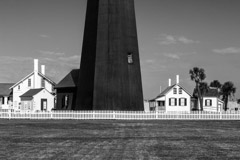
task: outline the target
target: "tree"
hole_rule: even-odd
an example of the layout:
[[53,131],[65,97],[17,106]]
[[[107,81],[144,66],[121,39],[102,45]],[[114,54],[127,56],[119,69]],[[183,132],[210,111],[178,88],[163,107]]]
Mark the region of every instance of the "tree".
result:
[[239,100],[238,98],[237,103],[240,104],[240,99]]
[[201,94],[202,95],[208,92],[209,91],[209,87],[207,82],[201,82],[199,86],[199,87]]
[[[199,82],[199,87],[201,95],[203,95],[209,91],[209,87],[207,82],[201,82],[200,84]],[[198,97],[198,91],[196,86],[194,89],[193,95],[194,97]]]
[[223,96],[223,100],[225,104],[224,110],[226,111],[227,110],[228,102],[229,97],[234,96],[235,92],[236,92],[236,88],[233,83],[234,82],[229,81],[227,82],[226,82],[222,85],[221,92]]
[[195,81],[196,85],[196,87],[198,95],[198,99],[200,103],[200,108],[202,112],[203,110],[203,104],[201,91],[200,89],[200,85],[205,78],[206,78],[205,70],[201,68],[195,67],[189,71],[190,77],[192,81]]
[[215,80],[210,83],[210,87],[213,87],[219,89],[223,86],[222,85],[218,80]]

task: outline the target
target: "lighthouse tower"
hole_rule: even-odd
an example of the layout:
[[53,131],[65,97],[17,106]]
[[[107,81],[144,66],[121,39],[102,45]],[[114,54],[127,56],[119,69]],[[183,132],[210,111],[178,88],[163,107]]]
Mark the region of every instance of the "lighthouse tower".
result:
[[134,0],[88,0],[87,7],[85,25],[81,60],[78,80],[77,84],[76,103],[75,110],[112,110],[135,111],[144,111],[143,101],[142,82],[141,77],[139,53],[136,23],[134,4]]

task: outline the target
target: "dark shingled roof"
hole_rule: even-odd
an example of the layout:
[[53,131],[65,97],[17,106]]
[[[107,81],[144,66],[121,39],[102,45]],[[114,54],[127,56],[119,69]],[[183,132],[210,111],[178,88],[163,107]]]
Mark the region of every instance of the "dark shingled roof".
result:
[[14,86],[14,83],[0,83],[0,96],[9,96],[11,94],[12,90],[8,88],[10,88],[13,84]]
[[22,95],[19,97],[32,97],[44,89],[42,88],[38,89],[31,89],[26,92]]
[[207,92],[202,95],[205,97],[219,97],[220,95],[217,88],[210,88]]
[[73,70],[62,79],[55,87],[56,89],[60,88],[64,88],[75,87],[77,86],[77,82],[79,77],[79,70],[81,69],[75,69]]

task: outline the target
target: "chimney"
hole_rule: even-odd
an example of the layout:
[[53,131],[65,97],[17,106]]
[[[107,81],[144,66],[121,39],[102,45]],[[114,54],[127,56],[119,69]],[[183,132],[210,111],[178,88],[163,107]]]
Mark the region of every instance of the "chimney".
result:
[[169,88],[171,85],[171,79],[169,79]]
[[34,59],[34,72],[38,72],[38,59]]
[[44,76],[45,74],[45,65],[41,65],[41,72]]
[[179,84],[179,75],[176,75],[176,84]]

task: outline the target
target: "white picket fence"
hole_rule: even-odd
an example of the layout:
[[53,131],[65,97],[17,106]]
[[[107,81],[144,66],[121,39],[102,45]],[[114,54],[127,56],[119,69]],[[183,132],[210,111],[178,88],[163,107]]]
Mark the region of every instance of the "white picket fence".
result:
[[9,110],[0,110],[0,119],[55,119],[64,120],[68,119],[85,120],[101,120],[105,119],[114,120],[240,120],[240,112],[193,112],[189,113],[185,112],[166,112],[168,113],[162,112],[140,112],[118,111],[62,111],[40,112],[16,112]]

